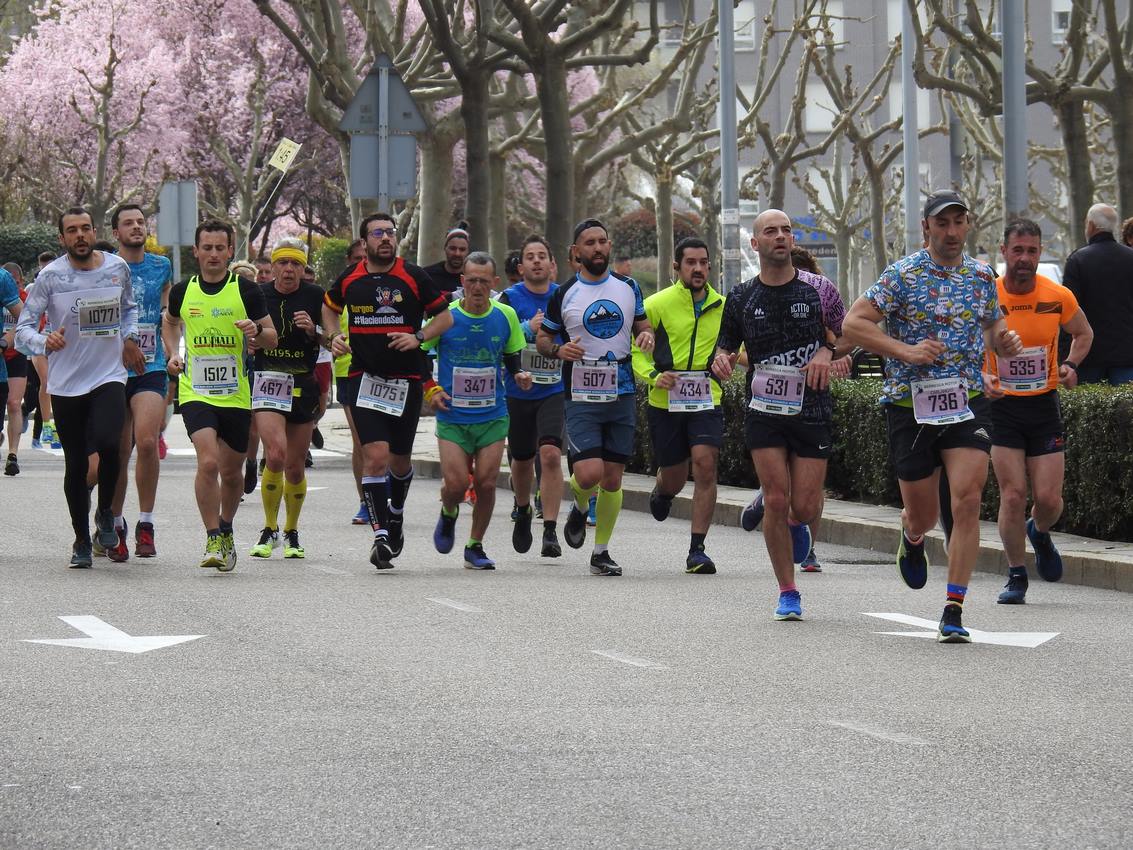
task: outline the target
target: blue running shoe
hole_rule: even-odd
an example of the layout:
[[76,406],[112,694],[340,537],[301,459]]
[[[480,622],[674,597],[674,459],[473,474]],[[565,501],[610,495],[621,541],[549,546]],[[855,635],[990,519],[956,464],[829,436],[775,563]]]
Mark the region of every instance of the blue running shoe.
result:
[[439,553],[446,554],[450,552],[454,545],[455,531],[457,516],[452,517],[448,517],[442,512],[439,516],[433,535],[434,546]]
[[586,519],[586,524],[591,527],[595,527],[597,522],[596,517],[596,506],[597,496],[595,495],[590,497],[588,513]]
[[1009,571],[1008,581],[997,600],[998,604],[1025,604],[1025,597],[1029,581],[1025,567],[1012,567]]
[[801,595],[796,589],[789,591],[784,591],[780,593],[778,605],[775,611],[775,619],[781,621],[796,621],[802,619]]
[[495,569],[495,561],[489,558],[486,554],[481,543],[477,543],[473,546],[464,548],[464,566],[466,569],[486,571]]
[[924,538],[920,543],[915,545],[909,542],[902,527],[901,537],[897,554],[897,564],[902,579],[910,589],[922,589],[927,582],[927,561],[924,551]]
[[703,545],[701,545],[690,551],[686,559],[686,573],[691,574],[710,575],[716,573],[716,567],[713,561],[706,553]]
[[792,549],[793,563],[799,564],[805,561],[812,548],[812,535],[809,528],[806,524],[793,525],[789,524],[789,529],[792,541]]
[[362,502],[357,513],[352,518],[351,523],[354,525],[370,525],[370,517],[366,506],[364,502]]
[[1063,566],[1061,557],[1054,545],[1049,532],[1038,532],[1035,525],[1033,518],[1028,518],[1026,525],[1026,533],[1035,551],[1036,569],[1039,574],[1045,581],[1056,582],[1061,579],[1063,572]]
[[953,604],[946,605],[938,629],[938,643],[971,643],[970,633],[961,625],[962,611],[960,606]]
[[31,446],[33,450],[41,450],[43,447],[41,440],[33,437],[31,442]]
[[761,524],[764,514],[764,510],[763,495],[761,490],[757,490],[754,500],[746,506],[741,513],[740,522],[742,529],[748,532],[754,531]]
[[813,546],[812,547],[804,560],[800,562],[800,568],[801,572],[818,573],[822,572],[822,568],[816,557]]

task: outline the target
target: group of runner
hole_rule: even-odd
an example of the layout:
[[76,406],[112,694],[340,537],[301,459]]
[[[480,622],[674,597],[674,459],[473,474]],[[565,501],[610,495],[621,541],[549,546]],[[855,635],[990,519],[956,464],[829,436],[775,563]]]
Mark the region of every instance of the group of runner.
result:
[[[451,552],[469,480],[475,497],[463,562],[471,570],[496,568],[484,547],[506,444],[515,496],[512,548],[523,554],[533,545],[534,495],[542,496],[541,556],[560,557],[557,516],[568,486],[570,506],[561,532],[570,548],[584,546],[591,496],[597,495],[591,575],[622,575],[609,549],[622,503],[622,478],[636,435],[635,377],[649,387],[648,428],[657,473],[649,509],[662,522],[690,476],[693,482],[691,535],[684,570],[693,575],[717,571],[705,543],[716,502],[717,465],[724,434],[721,387],[738,365],[746,367],[745,442],[762,489],[742,517],[745,529],[761,524],[779,591],[774,617],[786,621],[803,617],[794,565],[818,572],[812,533],[821,513],[826,465],[833,447],[831,377],[847,375],[852,345],[886,357],[884,396],[891,452],[904,504],[897,560],[903,581],[915,589],[928,583],[923,535],[938,521],[941,470],[946,470],[951,514],[946,595],[939,640],[967,642],[961,612],[977,551],[979,506],[991,452],[1002,494],[999,523],[1011,569],[1001,603],[1022,603],[1027,589],[1023,536],[1030,537],[1043,579],[1058,580],[1062,565],[1048,533],[1061,513],[1063,436],[1056,388],[1074,385],[1076,365],[1090,348],[1091,330],[1069,291],[1036,274],[1042,236],[1033,221],[1011,221],[1004,234],[1004,278],[963,251],[970,222],[967,202],[955,192],[937,192],[923,207],[924,249],[893,264],[847,313],[833,282],[796,267],[790,218],[776,209],[759,214],[752,232],[761,272],[723,296],[712,287],[710,248],[691,237],[675,245],[674,284],[645,300],[635,280],[610,271],[612,243],[603,222],[589,218],[576,225],[568,259],[576,273],[562,286],[548,241],[534,234],[520,246],[516,282],[500,293],[496,259],[470,247],[464,228],[447,233],[444,283],[398,256],[397,223],[386,213],[365,218],[345,270],[327,291],[303,281],[306,245],[284,238],[271,253],[271,281],[260,284],[229,271],[235,240],[229,225],[205,221],[195,235],[200,273],[171,287],[168,261],[144,252],[145,217],[137,206],[114,211],[120,256],[94,251],[91,217],[76,207],[59,218],[65,255],[46,267],[26,305],[0,289],[0,298],[17,317],[15,343],[23,353],[48,356],[51,394],[66,459],[65,490],[75,532],[71,566],[90,566],[89,486],[97,467],[96,539],[110,554],[126,548],[122,507],[130,445],[139,449],[137,555],[154,554],[155,441],[162,423],[166,372],[177,379],[182,415],[197,455],[196,496],[207,538],[201,566],[229,572],[237,563],[233,531],[253,417],[265,454],[261,485],[265,524],[251,556],[269,557],[282,540],[285,557],[305,557],[297,528],[306,488],[304,461],[320,406],[315,370],[321,347],[335,356],[338,393],[354,438],[361,520],[372,528],[371,564],[390,569],[403,550],[406,497],[413,478],[413,444],[423,403],[435,410],[442,483],[433,543],[439,553]],[[1056,360],[1059,330],[1073,336],[1069,359]],[[1036,497],[1031,519],[1024,520],[1028,474]],[[561,463],[565,446],[571,475],[564,481]]]

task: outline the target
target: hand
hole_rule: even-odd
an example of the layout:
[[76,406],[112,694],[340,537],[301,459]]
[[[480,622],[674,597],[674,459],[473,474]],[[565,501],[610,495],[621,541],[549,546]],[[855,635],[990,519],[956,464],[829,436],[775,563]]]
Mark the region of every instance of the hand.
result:
[[531,374],[525,371],[522,371],[515,374],[514,378],[517,385],[521,390],[525,392],[530,390],[533,384],[533,380]]
[[711,369],[719,380],[726,380],[731,377],[734,368],[739,356],[738,352],[729,354],[721,352],[715,356]]
[[1058,379],[1060,384],[1064,387],[1071,389],[1077,386],[1078,382],[1078,371],[1064,364],[1059,366],[1058,373]]
[[544,315],[543,310],[538,310],[534,316],[527,322],[533,334],[537,334],[542,326]]
[[584,350],[581,345],[581,338],[577,337],[572,340],[560,346],[558,350],[558,357],[563,360],[576,361],[583,359],[584,354]]
[[140,375],[144,373],[146,369],[146,364],[145,357],[140,348],[133,339],[128,339],[124,342],[122,359],[124,366],[130,370],[136,375]]
[[438,389],[438,391],[432,394],[427,403],[436,411],[446,411],[449,409],[446,402],[451,401],[451,397],[442,389]]
[[331,352],[334,357],[341,357],[352,353],[351,348],[348,343],[346,335],[340,333],[332,339],[330,348]]
[[943,342],[933,339],[925,339],[915,345],[909,346],[905,354],[901,359],[913,365],[930,365],[940,357],[947,349]]
[[403,352],[411,351],[420,347],[420,342],[414,334],[410,333],[395,332],[388,334],[389,347],[396,351]]
[[999,333],[997,339],[997,353],[1006,356],[1015,356],[1021,354],[1023,349],[1022,340],[1016,332],[1010,329],[1004,328]]
[[849,354],[832,361],[830,373],[831,377],[843,378],[848,377],[851,371],[852,359]]
[[804,367],[802,371],[806,374],[807,386],[813,390],[825,390],[829,384],[832,353],[827,347],[822,347]]
[[309,314],[304,311],[296,311],[293,317],[293,324],[298,328],[302,330],[309,335],[313,335],[316,331],[316,326]]
[[652,330],[647,329],[640,332],[636,338],[635,343],[640,350],[647,353],[653,351],[655,344],[655,338]]
[[235,327],[243,333],[249,339],[257,335],[258,332],[256,322],[249,319],[245,319],[234,322]]
[[990,400],[996,400],[1001,398],[1006,394],[1001,386],[999,376],[985,372],[982,375],[984,388],[983,393]]
[[655,385],[659,388],[667,390],[675,386],[677,381],[677,376],[675,372],[671,371],[666,371],[658,375],[655,381]]
[[183,373],[185,366],[184,360],[179,356],[174,356],[167,359],[167,373],[172,377],[177,377]]
[[45,344],[46,353],[51,353],[61,350],[66,347],[66,342],[64,338],[64,334],[65,328],[61,328],[51,332],[47,337]]

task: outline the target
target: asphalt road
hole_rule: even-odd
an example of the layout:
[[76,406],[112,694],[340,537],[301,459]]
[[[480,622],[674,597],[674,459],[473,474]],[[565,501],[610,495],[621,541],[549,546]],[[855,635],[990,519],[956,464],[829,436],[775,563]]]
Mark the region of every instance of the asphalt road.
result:
[[[1133,641],[1130,596],[1082,587],[1033,585],[1028,606],[997,607],[998,580],[977,574],[967,605],[965,624],[991,633],[1058,633],[1033,648],[987,643],[959,646],[881,632],[930,632],[865,614],[886,613],[936,621],[943,603],[943,571],[935,568],[926,591],[908,591],[876,553],[820,544],[823,574],[801,576],[805,621],[781,624],[771,618],[776,592],[760,534],[713,528],[708,548],[722,570],[714,577],[683,574],[688,524],[624,512],[610,550],[626,571],[620,580],[589,577],[586,548],[554,561],[510,551],[510,493],[502,493],[485,547],[501,566],[494,574],[465,571],[458,550],[440,557],[431,546],[438,482],[418,479],[410,493],[406,548],[396,570],[380,573],[368,565],[369,530],[348,525],[356,506],[346,458],[319,458],[302,524],[306,561],[255,561],[245,555],[263,521],[257,492],[236,517],[241,562],[229,576],[196,568],[204,538],[192,497],[193,459],[169,457],[158,497],[157,559],[68,571],[69,532],[61,490],[62,459],[24,450],[23,475],[0,482],[8,533],[0,570],[0,847],[593,847],[1116,848],[1133,846]],[[59,617],[93,616],[131,635],[203,636],[138,655],[24,641],[85,637]]]

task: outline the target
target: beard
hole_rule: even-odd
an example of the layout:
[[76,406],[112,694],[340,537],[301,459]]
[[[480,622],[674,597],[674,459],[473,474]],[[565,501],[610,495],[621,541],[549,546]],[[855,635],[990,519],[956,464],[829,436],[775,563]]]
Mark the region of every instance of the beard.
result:
[[93,246],[90,242],[83,245],[69,245],[65,248],[69,256],[77,260],[84,260],[90,257],[93,252]]
[[590,257],[580,260],[581,264],[590,275],[597,276],[602,274],[608,269],[608,259],[600,254],[596,254]]
[[372,262],[382,264],[391,261],[395,256],[396,252],[392,245],[382,245],[373,249],[367,248],[367,259]]

